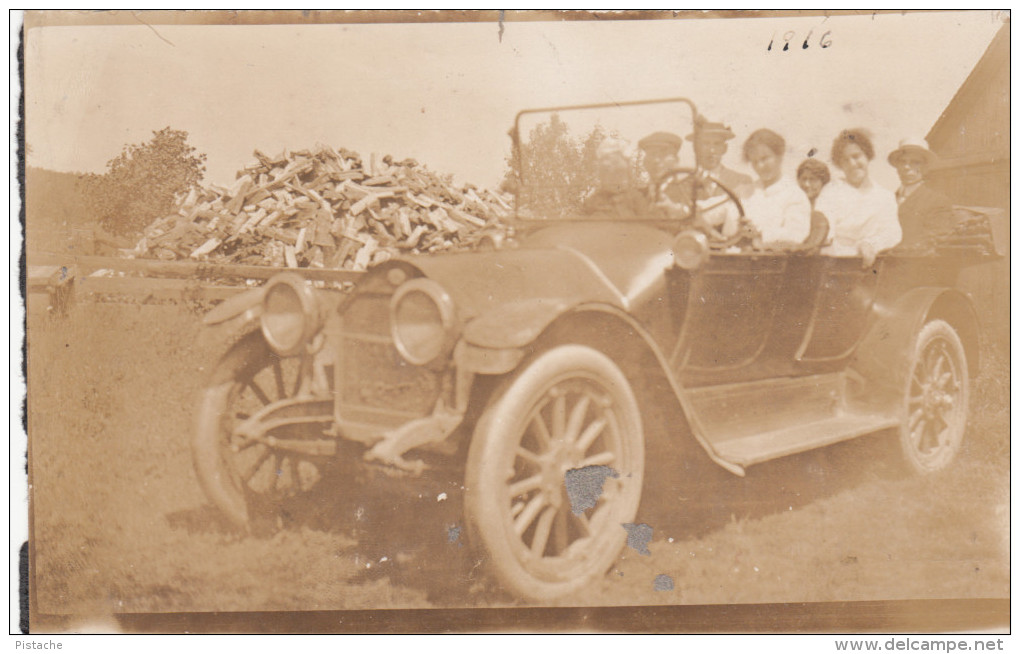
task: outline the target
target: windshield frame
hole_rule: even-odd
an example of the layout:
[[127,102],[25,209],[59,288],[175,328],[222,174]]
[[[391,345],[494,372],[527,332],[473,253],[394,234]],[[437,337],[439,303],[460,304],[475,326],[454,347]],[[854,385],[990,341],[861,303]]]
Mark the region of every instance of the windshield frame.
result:
[[[523,216],[520,210],[519,197],[522,189],[525,185],[521,147],[521,119],[526,116],[534,114],[609,108],[620,108],[632,106],[646,106],[671,103],[684,104],[689,108],[695,134],[700,128],[699,115],[695,104],[690,98],[674,97],[641,100],[608,102],[573,105],[566,105],[525,109],[518,112],[515,117],[513,126],[509,132],[512,143],[512,155],[517,164],[517,170],[515,176],[516,187],[514,191],[514,216],[517,221],[523,223],[549,223],[545,219]],[[573,218],[578,222],[593,220],[590,218]]]

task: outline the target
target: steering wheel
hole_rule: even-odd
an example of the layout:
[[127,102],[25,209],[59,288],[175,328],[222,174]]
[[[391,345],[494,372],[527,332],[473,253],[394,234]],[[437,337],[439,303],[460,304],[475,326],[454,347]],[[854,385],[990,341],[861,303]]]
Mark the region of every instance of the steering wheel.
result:
[[[686,222],[706,235],[711,249],[726,249],[745,243],[751,243],[759,233],[746,217],[742,204],[735,192],[702,169],[676,168],[665,173],[655,185],[654,204],[663,208],[671,220],[680,220]],[[721,202],[710,209],[732,202],[738,213],[738,229],[733,235],[725,236],[701,216],[703,209],[698,202],[699,191],[713,183],[726,196]]]

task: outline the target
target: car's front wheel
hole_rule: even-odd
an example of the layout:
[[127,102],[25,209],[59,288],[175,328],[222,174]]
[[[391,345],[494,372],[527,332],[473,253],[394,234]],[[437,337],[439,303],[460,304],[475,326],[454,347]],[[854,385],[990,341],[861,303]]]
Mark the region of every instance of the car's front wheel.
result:
[[506,382],[496,393],[476,427],[468,458],[465,505],[472,538],[489,568],[505,589],[531,601],[546,601],[574,593],[604,574],[616,559],[627,538],[623,524],[632,522],[637,514],[644,473],[644,443],[639,406],[625,375],[605,354],[582,345],[562,345],[542,353]]
[[965,351],[955,330],[944,320],[933,320],[925,324],[915,340],[911,362],[910,375],[906,383],[903,420],[900,431],[900,445],[907,467],[918,473],[929,473],[943,469],[954,459],[961,447],[966,427],[969,396],[969,377]]
[[301,385],[302,372],[300,358],[282,358],[271,351],[259,332],[252,332],[243,338],[221,359],[201,397],[196,425],[191,444],[193,460],[199,480],[208,498],[235,526],[246,529],[256,524],[275,524],[282,503],[307,493],[321,481],[330,461],[327,457],[311,456],[297,453],[284,447],[274,447],[273,442],[306,438],[308,426],[290,425],[275,429],[270,434],[274,440],[247,438],[236,433],[236,427],[264,407],[272,403],[294,397]]

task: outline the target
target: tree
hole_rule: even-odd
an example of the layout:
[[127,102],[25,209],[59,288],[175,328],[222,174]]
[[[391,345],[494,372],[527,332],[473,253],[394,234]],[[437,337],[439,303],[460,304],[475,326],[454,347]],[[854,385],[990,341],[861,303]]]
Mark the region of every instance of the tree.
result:
[[140,231],[156,219],[173,212],[178,195],[186,193],[204,177],[206,156],[187,143],[188,132],[167,127],[153,133],[153,138],[147,143],[126,145],[120,154],[108,162],[104,174],[89,173],[78,177],[86,207],[91,219],[107,230],[117,234],[132,234]]
[[597,164],[595,154],[599,145],[607,136],[602,127],[597,125],[583,138],[572,137],[567,126],[556,114],[552,114],[547,122],[537,124],[531,130],[527,139],[521,141],[519,158],[509,157],[505,185],[516,187],[518,194],[518,206],[536,215],[552,215],[578,212],[585,194],[597,183]]

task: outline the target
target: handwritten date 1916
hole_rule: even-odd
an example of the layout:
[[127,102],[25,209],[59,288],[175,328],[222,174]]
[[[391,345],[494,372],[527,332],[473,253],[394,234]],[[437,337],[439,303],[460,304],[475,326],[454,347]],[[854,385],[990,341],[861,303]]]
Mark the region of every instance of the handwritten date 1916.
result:
[[[791,42],[795,40],[796,35],[795,31],[791,30],[784,33],[780,42],[776,44],[776,36],[774,32],[768,44],[767,51],[771,51],[775,48],[784,52],[790,50]],[[822,34],[818,41],[818,45],[823,49],[831,47],[832,43],[831,30]],[[801,46],[801,49],[808,49],[812,43],[811,39],[813,34],[813,30],[808,32]],[[783,45],[780,49],[780,43]]]

